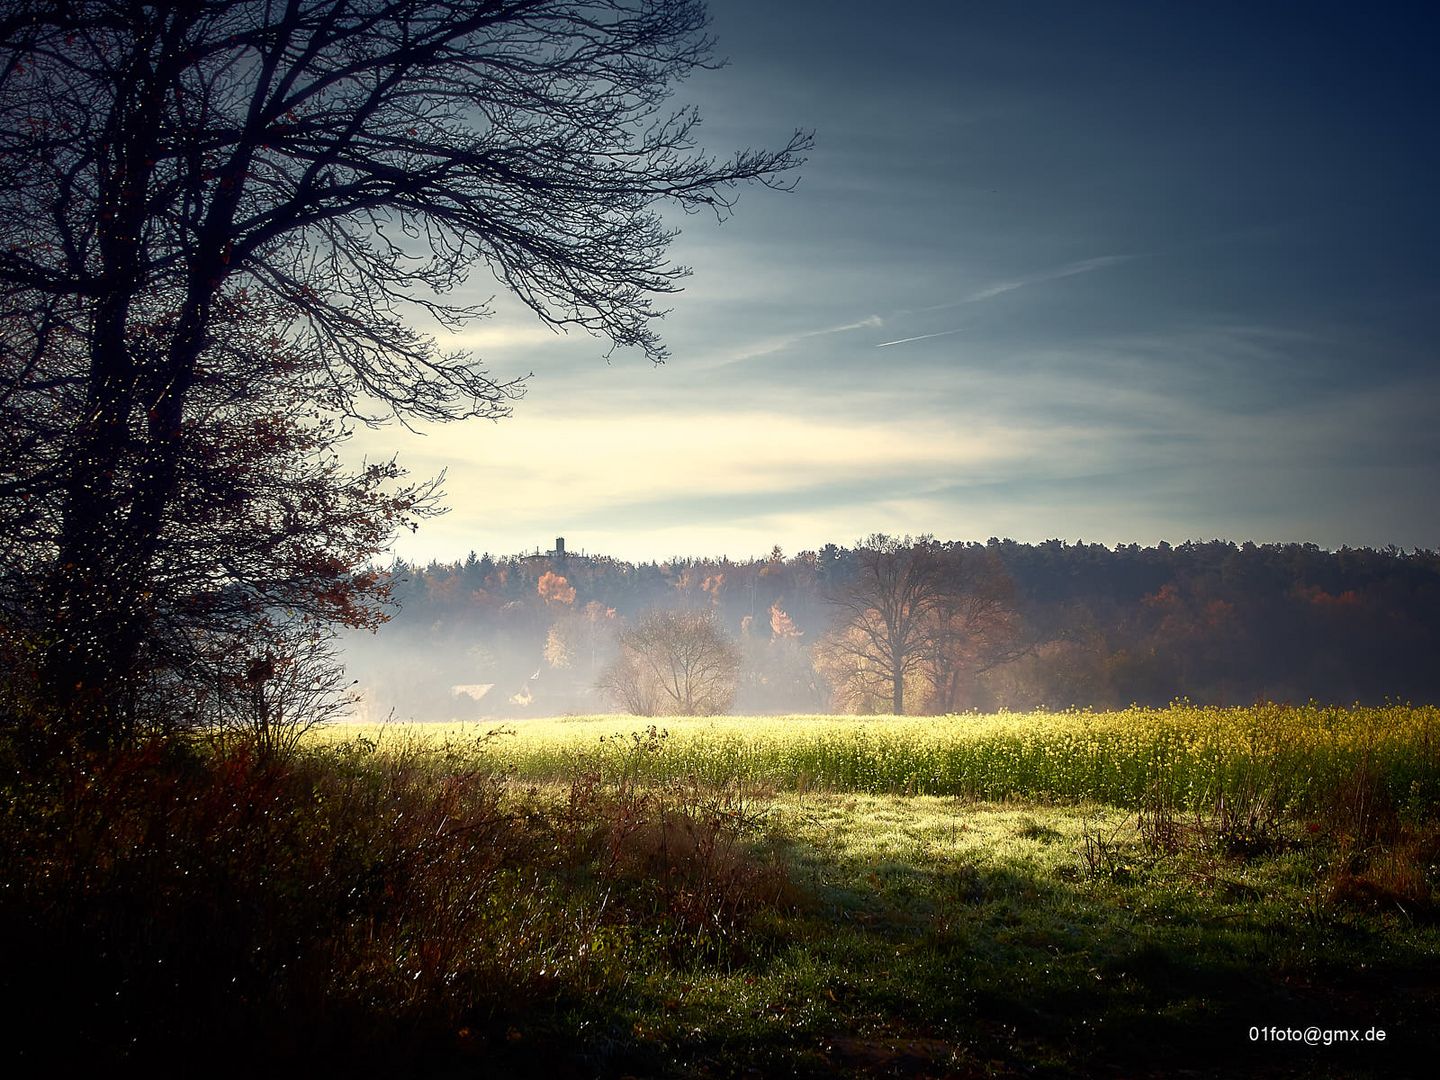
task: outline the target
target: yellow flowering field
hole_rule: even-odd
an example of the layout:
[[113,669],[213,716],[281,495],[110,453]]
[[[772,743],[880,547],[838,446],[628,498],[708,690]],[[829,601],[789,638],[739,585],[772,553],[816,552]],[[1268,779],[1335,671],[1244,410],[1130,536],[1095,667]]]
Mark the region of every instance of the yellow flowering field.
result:
[[1422,811],[1440,804],[1440,708],[1291,705],[1208,707],[1180,703],[1165,708],[907,717],[883,716],[759,716],[651,719],[617,715],[411,726],[335,725],[319,737],[328,741],[362,738],[394,746],[412,740],[483,754],[499,769],[523,780],[556,780],[599,762],[653,780],[693,777],[714,782],[737,780],[783,789],[1100,801],[1128,807],[1160,789],[1180,805],[1202,807],[1231,792],[1260,797],[1277,808],[1301,809],[1322,803],[1360,775],[1379,782],[1399,807]]

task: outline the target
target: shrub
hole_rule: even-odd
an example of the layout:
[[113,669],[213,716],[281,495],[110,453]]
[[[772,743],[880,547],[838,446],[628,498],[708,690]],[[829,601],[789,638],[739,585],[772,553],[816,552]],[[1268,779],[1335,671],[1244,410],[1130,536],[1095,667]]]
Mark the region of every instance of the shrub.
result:
[[[13,774],[3,790],[3,879],[0,883],[0,993],[11,1003],[3,1036],[21,1063],[37,1071],[59,1065],[192,1066],[223,1051],[226,1067],[269,1061],[324,1063],[327,1069],[413,1062],[416,1054],[472,1053],[513,1015],[554,1013],[564,1004],[616,992],[645,964],[628,954],[638,927],[702,958],[714,954],[754,911],[785,898],[779,865],[750,853],[755,822],[736,789],[644,790],[634,772],[606,773],[592,759],[560,799],[515,791],[471,749],[357,741],[268,760],[246,745],[206,749],[170,739],[86,759],[47,777]],[[44,1044],[37,1033],[53,1030],[63,1017],[67,1038]]]

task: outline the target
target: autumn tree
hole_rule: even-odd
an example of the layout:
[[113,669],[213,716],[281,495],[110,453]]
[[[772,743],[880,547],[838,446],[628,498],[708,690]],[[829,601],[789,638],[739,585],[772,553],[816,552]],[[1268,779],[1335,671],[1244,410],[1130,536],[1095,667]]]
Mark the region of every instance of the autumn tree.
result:
[[955,712],[975,705],[974,688],[978,678],[1029,653],[1034,646],[1025,633],[1014,603],[1014,584],[994,553],[954,545],[942,550],[939,556],[939,588],[926,616],[929,626],[922,665],[929,692],[927,706],[930,712]]
[[[406,484],[393,460],[346,468],[336,453],[349,433],[336,419],[296,406],[296,395],[323,375],[313,353],[275,336],[273,322],[243,295],[221,297],[213,317],[217,335],[207,348],[189,396],[188,432],[175,467],[174,486],[141,589],[133,597],[147,630],[135,653],[136,676],[111,690],[118,735],[218,720],[250,729],[266,747],[274,734],[304,722],[298,702],[315,704],[314,716],[333,712],[328,703],[343,697],[336,674],[322,670],[332,655],[328,642],[332,626],[374,628],[389,594],[389,578],[366,564],[397,530],[435,511],[435,483]],[[64,436],[22,444],[0,467],[0,513],[13,525],[0,546],[6,582],[0,592],[0,621],[15,642],[32,643],[9,658],[13,669],[35,661],[33,642],[43,641],[55,612],[33,601],[53,585],[49,560],[64,505],[34,497],[23,481],[43,476]],[[45,414],[74,415],[82,409],[81,382],[57,378],[42,391],[13,393],[21,407],[42,396]],[[116,625],[119,615],[108,606],[126,595],[122,580],[96,580],[97,628]],[[78,342],[66,335],[48,348],[45,361],[58,363]],[[118,462],[130,477],[141,464],[129,453]],[[255,685],[258,672],[271,672],[272,685]],[[258,713],[249,706],[260,699],[272,703]],[[310,682],[301,694],[298,671]]]
[[640,715],[713,715],[727,711],[733,699],[740,660],[740,652],[711,609],[694,610],[654,610],[647,612],[619,634],[620,655],[601,677],[601,688],[630,712]]
[[744,615],[741,621],[740,645],[743,655],[742,674],[735,707],[743,712],[811,712],[824,707],[824,696],[817,681],[807,634],[779,604],[771,604],[766,621]]
[[829,597],[836,612],[835,625],[817,646],[819,664],[833,680],[839,678],[858,690],[884,684],[892,714],[904,714],[907,684],[921,671],[930,653],[935,615],[944,594],[944,575],[937,545],[927,537],[916,540],[875,535],[856,548],[855,576]]
[[547,607],[553,606],[563,608],[573,604],[576,596],[576,590],[564,576],[547,570],[537,581],[537,593]]
[[[158,568],[198,537],[182,542],[187,464],[223,443],[201,401],[210,365],[233,362],[222,344],[227,305],[257,305],[280,347],[307,358],[288,400],[312,405],[337,427],[310,429],[318,453],[351,422],[438,421],[504,416],[520,384],[492,377],[470,356],[446,353],[410,323],[416,309],[446,328],[485,313],[444,299],[473,267],[483,267],[550,327],[579,329],[661,360],[654,298],[675,291],[686,271],[666,261],[671,231],[655,211],[662,204],[727,214],[738,182],[781,185],[809,143],[799,132],[780,148],[717,159],[695,150],[696,113],[667,105],[676,81],[712,62],[704,6],[695,0],[488,0],[458,3],[378,0],[193,0],[166,6],[83,0],[9,5],[0,16],[0,333],[4,432],[23,462],[0,478],[6,528],[25,540],[6,549],[0,584],[39,582],[6,600],[34,624],[41,694],[61,722],[88,728],[101,743],[123,737],[146,679]],[[342,543],[318,586],[324,592],[354,564],[355,547]],[[222,567],[230,554],[222,546],[204,557]]]
[[617,636],[619,621],[615,609],[592,600],[577,611],[567,607],[548,628],[543,649],[544,661],[557,676],[561,690],[577,708],[590,705],[601,675],[614,661],[618,651]]
[[940,544],[925,536],[917,540],[875,535],[855,549],[855,574],[829,596],[837,618],[816,647],[816,664],[844,705],[867,712],[885,703],[898,715],[919,696],[923,707],[935,712],[964,708],[967,688],[977,677],[1029,651],[1013,603],[1013,586],[999,561],[987,552]]

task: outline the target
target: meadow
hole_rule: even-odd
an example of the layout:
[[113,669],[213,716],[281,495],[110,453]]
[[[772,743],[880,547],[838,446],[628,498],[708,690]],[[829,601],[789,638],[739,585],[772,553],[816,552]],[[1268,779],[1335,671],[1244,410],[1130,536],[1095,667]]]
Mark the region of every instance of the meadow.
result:
[[[1376,785],[1397,809],[1418,811],[1440,804],[1440,708],[1393,705],[1379,708],[1269,705],[1230,709],[1176,704],[1163,709],[950,715],[941,717],[847,716],[679,717],[579,716],[520,721],[508,724],[335,725],[321,736],[330,741],[358,738],[404,743],[413,738],[443,747],[475,746],[501,771],[522,780],[554,780],[570,775],[578,758],[621,755],[647,782],[694,778],[713,784],[738,781],[781,790],[948,796],[986,800],[1024,798],[1065,802],[1081,800],[1132,808],[1158,798],[1193,811],[1244,801],[1277,813],[1301,813],[1325,807],[1360,778]],[[634,745],[656,752],[633,754]]]
[[[16,1003],[3,1018],[17,1076],[75,1064],[170,1068],[200,1060],[219,1074],[283,1064],[395,1076],[1425,1076],[1440,999],[1440,711],[1427,707],[1214,709],[1180,704],[1167,709],[953,717],[554,718],[506,725],[333,725],[285,760],[261,760],[243,743],[160,744],[5,789],[0,991]],[[57,1014],[70,1025],[63,1041],[39,1037]]]

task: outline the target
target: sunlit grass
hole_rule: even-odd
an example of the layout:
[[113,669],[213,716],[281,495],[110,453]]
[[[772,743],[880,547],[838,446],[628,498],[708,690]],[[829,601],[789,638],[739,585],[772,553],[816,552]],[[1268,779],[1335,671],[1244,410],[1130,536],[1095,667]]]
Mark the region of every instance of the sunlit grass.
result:
[[[1210,808],[1222,797],[1241,795],[1277,808],[1303,811],[1323,804],[1360,771],[1378,780],[1394,804],[1403,809],[1440,803],[1440,711],[1433,707],[1351,707],[1262,705],[1243,709],[1177,705],[1162,709],[1138,708],[1112,712],[1008,713],[935,717],[854,717],[820,716],[673,718],[655,719],[665,750],[632,763],[649,780],[695,777],[715,782],[738,779],[784,791],[816,790],[1005,799],[1087,800],[1130,808],[1161,790],[1183,808]],[[407,726],[338,725],[321,736],[329,741],[362,737],[391,743],[414,739],[460,747],[480,745],[497,768],[525,780],[561,779],[572,771],[577,757],[611,745],[621,751],[632,733],[645,731],[653,721],[629,716],[579,716],[507,722]]]
[[[1159,710],[928,718],[811,717],[641,720],[607,715],[494,726],[333,727],[288,761],[260,763],[245,746],[148,744],[72,777],[45,774],[7,791],[0,912],[9,963],[0,986],[29,1001],[6,1040],[33,1053],[70,1053],[35,1041],[43,1017],[59,1010],[77,1025],[79,1054],[103,1061],[188,1060],[218,1044],[268,1059],[396,1067],[423,1055],[459,1075],[1136,1075],[1291,1075],[1403,1075],[1430,1043],[1440,931],[1440,824],[1435,821],[1435,709],[1203,708]],[[1242,1038],[1256,1023],[1382,1026],[1393,1035],[1382,1058],[1372,1045],[1293,1060]]]
[[[1185,1070],[1204,1076],[1245,1075],[1273,1062],[1276,1075],[1381,1075],[1401,1073],[1431,1021],[1416,987],[1432,987],[1426,968],[1440,941],[1440,929],[1395,909],[1354,909],[1334,902],[1329,876],[1336,849],[1321,835],[1258,858],[1232,858],[1202,843],[1168,856],[1148,850],[1133,813],[1093,803],[979,802],[951,797],[808,792],[775,793],[765,803],[806,903],[776,920],[766,948],[734,968],[655,967],[633,978],[625,1004],[635,1034],[683,1075],[698,1058],[788,1075],[1160,1075]],[[1372,1047],[1289,1060],[1242,1037],[1258,1015],[1293,1025],[1320,1015],[1336,1026],[1381,1023],[1392,1034],[1383,1056]],[[1104,836],[1114,861],[1106,866],[1086,862],[1086,837]]]

